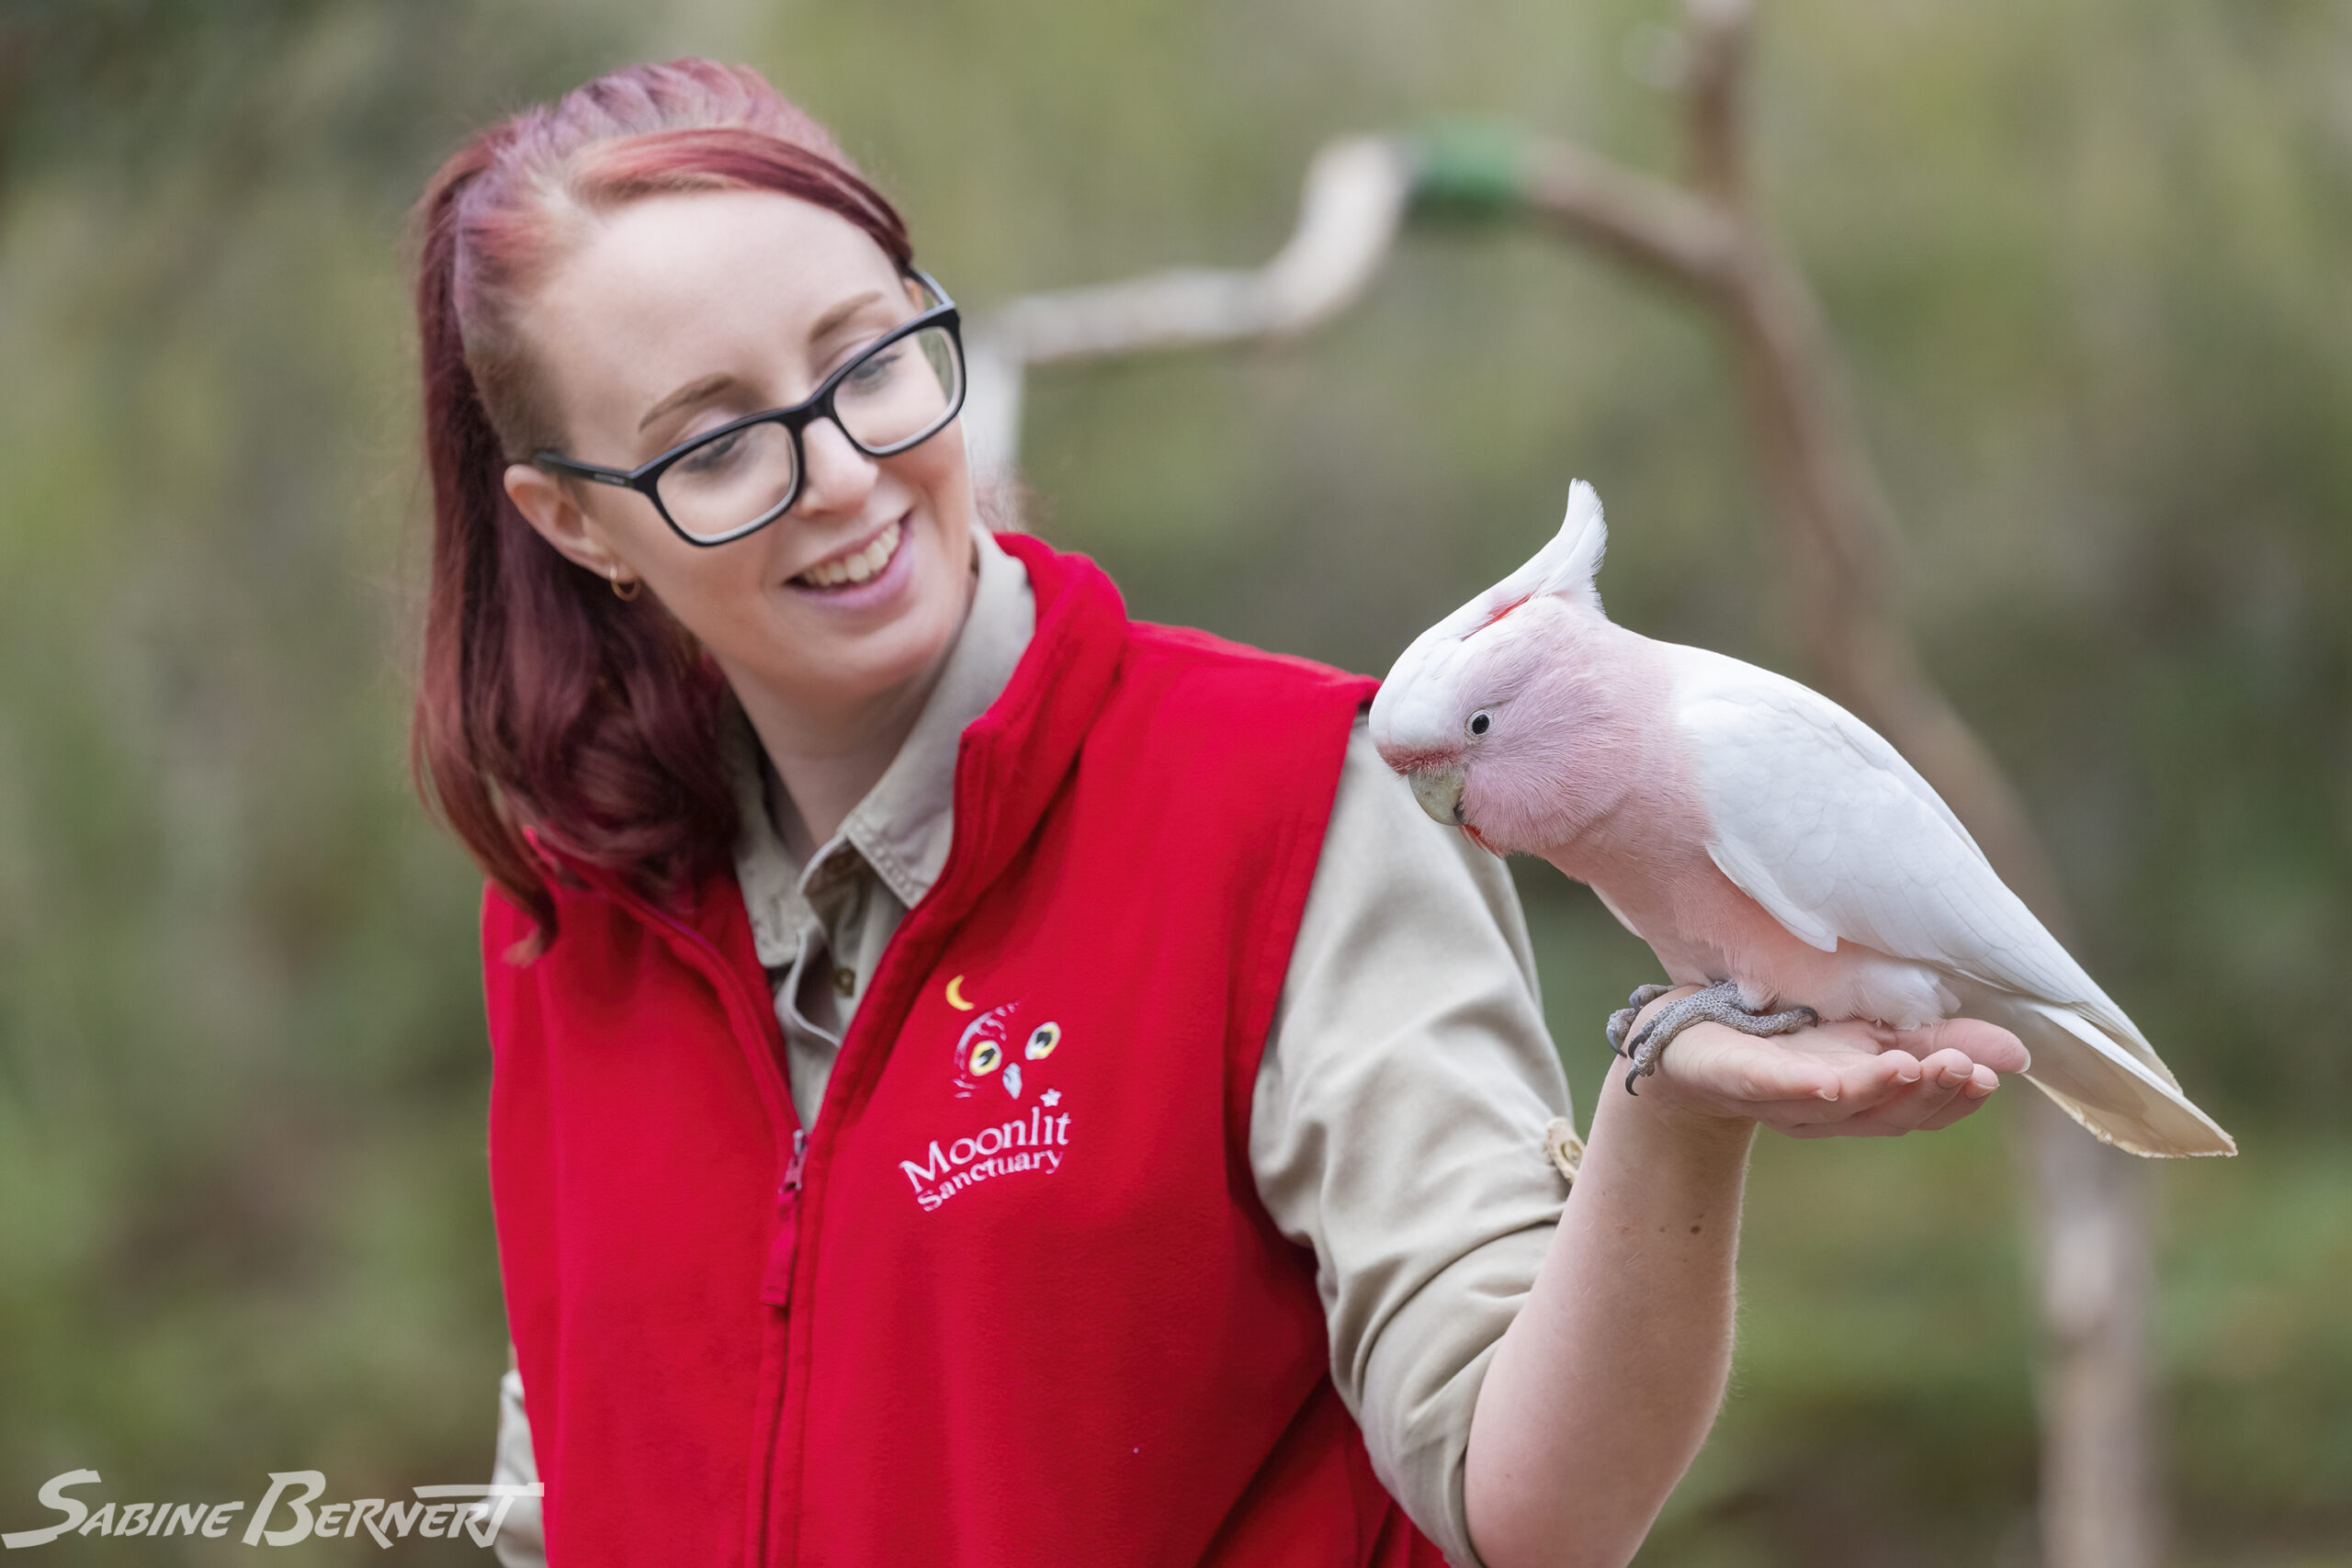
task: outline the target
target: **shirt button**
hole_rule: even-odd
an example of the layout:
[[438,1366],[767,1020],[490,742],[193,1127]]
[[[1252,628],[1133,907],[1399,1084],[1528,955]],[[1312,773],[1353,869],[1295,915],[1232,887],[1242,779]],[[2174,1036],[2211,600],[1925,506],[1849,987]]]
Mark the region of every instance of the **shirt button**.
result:
[[836,993],[845,998],[854,994],[857,978],[855,971],[845,965],[836,965],[832,973],[832,984]]

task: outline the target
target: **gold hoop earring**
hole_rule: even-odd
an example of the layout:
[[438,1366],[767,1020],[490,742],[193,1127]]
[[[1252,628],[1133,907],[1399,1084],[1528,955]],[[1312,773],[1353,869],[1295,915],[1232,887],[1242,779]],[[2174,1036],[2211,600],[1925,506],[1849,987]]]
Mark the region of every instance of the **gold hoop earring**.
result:
[[641,580],[631,579],[624,582],[618,566],[614,566],[609,572],[609,581],[612,591],[616,597],[624,601],[633,601],[638,597],[642,586]]

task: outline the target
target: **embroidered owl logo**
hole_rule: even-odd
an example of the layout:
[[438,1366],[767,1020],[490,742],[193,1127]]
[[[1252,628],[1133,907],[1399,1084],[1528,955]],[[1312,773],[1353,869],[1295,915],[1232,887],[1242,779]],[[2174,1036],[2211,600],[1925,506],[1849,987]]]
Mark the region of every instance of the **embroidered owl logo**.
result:
[[1062,1040],[1062,1029],[1056,1021],[1044,1021],[1023,1032],[1022,1006],[1017,1000],[982,1011],[967,1025],[954,1045],[951,1064],[956,1092],[958,1098],[968,1098],[993,1078],[1008,1096],[1018,1101],[1023,1092],[1023,1063],[1037,1063],[1051,1055]]

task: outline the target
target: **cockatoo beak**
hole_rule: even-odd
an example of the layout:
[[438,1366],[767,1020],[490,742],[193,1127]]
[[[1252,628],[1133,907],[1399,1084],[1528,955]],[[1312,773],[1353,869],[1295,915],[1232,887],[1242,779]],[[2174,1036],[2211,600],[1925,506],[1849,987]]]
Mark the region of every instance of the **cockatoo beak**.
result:
[[1463,824],[1461,799],[1466,782],[1466,768],[1459,761],[1451,764],[1413,769],[1408,775],[1409,784],[1416,800],[1431,818],[1450,828]]

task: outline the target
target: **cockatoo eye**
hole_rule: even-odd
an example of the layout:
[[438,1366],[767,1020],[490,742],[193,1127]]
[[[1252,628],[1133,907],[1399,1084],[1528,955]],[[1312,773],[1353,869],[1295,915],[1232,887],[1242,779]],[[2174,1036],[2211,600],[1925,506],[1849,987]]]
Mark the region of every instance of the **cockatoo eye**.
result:
[[1001,1045],[993,1040],[983,1040],[973,1047],[967,1059],[967,1070],[975,1076],[983,1076],[992,1072],[1001,1064],[1003,1055]]
[[1491,716],[1487,711],[1482,710],[1471,716],[1467,727],[1469,733],[1474,736],[1482,736],[1487,732],[1491,726]]

